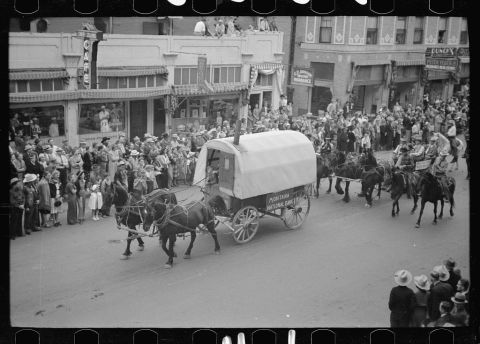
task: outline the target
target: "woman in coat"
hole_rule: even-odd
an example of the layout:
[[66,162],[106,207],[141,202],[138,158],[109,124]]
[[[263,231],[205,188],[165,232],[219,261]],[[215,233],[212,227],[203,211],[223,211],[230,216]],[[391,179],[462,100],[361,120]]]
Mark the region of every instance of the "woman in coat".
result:
[[49,181],[50,177],[50,173],[45,172],[43,176],[38,184],[39,202],[39,211],[41,219],[40,227],[47,228],[52,227],[48,224],[48,220],[51,210],[50,194]]
[[72,225],[78,223],[78,219],[77,198],[77,189],[75,185],[77,178],[75,174],[71,174],[68,182],[65,188],[65,194],[67,202],[68,207],[67,212],[67,224]]
[[347,152],[351,153],[355,152],[355,147],[356,137],[353,131],[353,128],[354,127],[350,126],[347,133]]
[[428,323],[428,311],[427,307],[430,292],[429,292],[431,284],[426,275],[421,275],[414,277],[414,283],[417,289],[415,293],[416,305],[413,312],[411,322],[411,327],[425,327]]
[[78,224],[82,224],[85,219],[85,209],[87,194],[87,190],[88,186],[85,180],[83,171],[82,171],[77,174],[77,180],[75,184],[77,191],[77,196],[78,218]]
[[10,219],[9,223],[10,235],[10,239],[15,239],[18,235],[19,237],[24,236],[22,228],[22,219],[24,208],[25,198],[24,198],[22,181],[17,178],[12,178],[10,182]]

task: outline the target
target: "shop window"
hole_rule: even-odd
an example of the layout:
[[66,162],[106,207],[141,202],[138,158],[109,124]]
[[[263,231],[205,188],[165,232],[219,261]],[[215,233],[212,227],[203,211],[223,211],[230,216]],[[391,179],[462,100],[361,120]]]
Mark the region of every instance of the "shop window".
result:
[[461,26],[460,39],[460,44],[468,44],[468,29],[467,20],[466,18],[462,18]]
[[191,68],[189,69],[190,71],[190,84],[197,84],[197,80],[198,74],[197,68]]
[[220,81],[220,68],[214,68],[214,75],[213,82],[215,83],[219,83]]
[[189,69],[183,67],[182,72],[181,84],[185,85],[190,84],[189,79],[190,81]]
[[10,81],[9,84],[9,92],[11,93],[15,93],[16,91],[16,82],[14,81]]
[[258,78],[256,84],[260,86],[272,86],[273,84],[273,74],[268,75],[260,74],[259,73]]
[[[65,136],[64,113],[64,107],[60,105],[56,106],[46,106],[38,107],[18,108],[10,109],[10,117],[13,117],[17,112],[19,115],[20,122],[27,122],[35,120],[39,127],[39,138]],[[30,136],[35,132],[35,128],[31,127],[27,127],[24,133]]]
[[439,18],[438,29],[438,43],[447,43],[447,26],[448,22],[447,18],[441,18],[443,17]]
[[424,22],[424,17],[417,17],[419,16],[415,17],[415,23],[414,36],[413,43],[416,44],[422,44],[423,42]]
[[127,88],[127,78],[125,77],[122,77],[118,78],[118,88]]
[[226,67],[221,67],[221,71],[220,82],[223,83],[227,83],[228,77],[227,72],[228,74],[228,68]]
[[139,77],[138,78],[138,88],[145,88],[146,86],[146,78],[145,76],[141,76]]
[[29,83],[30,88],[30,92],[40,92],[41,90],[41,81],[39,80],[31,80]]
[[64,90],[64,81],[61,79],[53,79],[53,83],[54,89],[55,91]]
[[28,85],[27,81],[21,80],[22,81],[18,81],[17,84],[18,92],[28,92]]
[[334,77],[334,68],[335,64],[334,63],[312,62],[311,65],[314,71],[314,79],[333,81]]
[[366,40],[366,44],[372,45],[377,44],[378,23],[378,17],[367,17],[367,25]]
[[155,76],[156,86],[156,87],[160,87],[165,85],[166,80],[165,76],[158,74]]
[[175,85],[179,85],[182,84],[181,74],[182,70],[181,68],[175,68],[174,73],[174,83]]
[[154,87],[155,81],[155,77],[152,75],[148,75],[146,81],[147,79],[147,87]]
[[239,67],[235,67],[235,78],[234,82],[238,83],[241,82],[241,68]]
[[406,42],[407,21],[407,17],[399,17],[401,16],[397,17],[396,30],[396,44],[405,44]]
[[229,83],[234,83],[235,81],[235,71],[233,67],[229,67],[231,68],[228,68],[228,75],[227,79]]
[[322,16],[321,18],[319,34],[319,43],[331,43],[332,39],[332,37],[333,17],[327,16]]
[[125,117],[126,102],[115,102],[113,103],[104,103],[80,104],[80,110],[78,134],[88,134],[103,133],[119,131],[123,131],[125,128],[126,115]]

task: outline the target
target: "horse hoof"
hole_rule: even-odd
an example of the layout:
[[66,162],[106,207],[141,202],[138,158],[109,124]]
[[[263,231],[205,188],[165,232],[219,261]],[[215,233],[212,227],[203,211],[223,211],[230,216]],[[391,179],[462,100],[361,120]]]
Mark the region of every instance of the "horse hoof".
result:
[[442,219],[443,217],[444,216],[439,216],[438,219]]
[[220,255],[220,250],[217,250],[215,251],[214,252],[215,255]]
[[327,189],[326,194],[330,194],[331,192],[332,191],[328,190]]
[[170,264],[165,264],[164,268],[167,269],[171,269],[172,267],[172,265]]
[[433,221],[432,224],[435,225],[437,224],[437,221]]
[[450,216],[454,217],[452,216],[454,216],[454,212],[452,212],[454,211],[450,212]]
[[191,256],[189,254],[185,254],[183,258],[186,259],[191,259]]
[[144,246],[142,245],[143,246],[138,246],[137,250],[140,251],[144,251]]
[[173,255],[174,258],[177,258],[177,254],[175,252]]
[[415,224],[415,228],[420,228],[420,224],[416,223],[418,224]]
[[128,260],[129,259],[129,255],[127,255],[123,254],[120,259],[123,260]]
[[411,211],[410,214],[413,215],[414,213],[414,211]]
[[397,215],[393,213],[391,215],[393,218]]
[[350,199],[348,198],[343,198],[343,200],[345,203],[349,203],[350,201]]
[[367,202],[365,205],[365,208],[370,208],[371,207]]

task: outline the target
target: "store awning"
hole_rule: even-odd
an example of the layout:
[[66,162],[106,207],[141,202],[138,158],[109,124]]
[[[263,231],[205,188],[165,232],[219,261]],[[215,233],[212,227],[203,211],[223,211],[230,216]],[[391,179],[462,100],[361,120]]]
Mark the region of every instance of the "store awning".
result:
[[98,68],[98,76],[103,77],[121,77],[140,76],[144,76],[162,74],[168,74],[168,69],[164,66],[152,66],[154,67],[131,68],[132,67],[126,68],[128,67],[122,68]]
[[183,85],[173,86],[173,94],[180,96],[200,96],[216,94],[235,92],[243,91],[248,89],[248,84],[246,83],[230,84],[232,83],[226,83],[222,84],[211,84],[212,89],[208,89],[208,87],[201,87],[197,85]]
[[68,78],[68,74],[67,71],[62,69],[63,70],[36,70],[24,71],[26,70],[18,71],[9,71],[9,80],[13,81],[14,80],[32,80],[51,79],[64,78]]
[[148,89],[96,89],[72,91],[60,91],[38,92],[14,93],[9,93],[9,99],[11,103],[25,103],[46,102],[71,100],[90,99],[142,99],[167,95],[171,93],[171,88],[167,86]]
[[354,61],[354,64],[357,66],[364,66],[381,65],[389,65],[390,63],[390,61],[384,60],[370,60],[366,61]]
[[261,63],[259,64],[251,64],[251,67],[262,70],[266,70],[282,68],[285,66],[281,63]]
[[425,65],[425,59],[418,59],[414,60],[395,60],[397,66],[421,66]]
[[460,57],[460,62],[463,63],[470,63],[470,57]]

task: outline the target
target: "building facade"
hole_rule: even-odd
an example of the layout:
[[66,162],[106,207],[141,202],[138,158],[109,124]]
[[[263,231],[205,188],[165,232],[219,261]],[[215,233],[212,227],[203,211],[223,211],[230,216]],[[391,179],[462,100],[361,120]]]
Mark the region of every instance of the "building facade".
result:
[[468,32],[466,18],[456,17],[401,17],[391,16],[377,17],[355,16],[325,16],[320,17],[297,17],[296,44],[294,66],[313,69],[313,86],[292,85],[294,89],[293,101],[295,110],[301,113],[311,112],[315,114],[320,110],[324,110],[333,98],[337,98],[342,106],[349,101],[353,104],[353,109],[373,113],[382,106],[391,106],[398,102],[402,105],[411,104],[415,106],[422,103],[424,92],[428,92],[432,101],[437,97],[447,98],[451,96],[469,76],[469,57],[467,48],[467,56],[462,56],[456,73],[437,71],[425,71],[425,54],[428,47],[443,47],[468,48]]
[[[98,18],[43,18],[27,24],[12,20],[9,40],[10,115],[18,114],[27,134],[35,133],[34,125],[39,127],[40,138],[52,137],[57,143],[66,137],[72,145],[77,145],[80,140],[91,141],[107,136],[116,137],[121,131],[131,138],[148,132],[158,136],[165,132],[181,131],[191,127],[206,128],[220,120],[233,120],[247,116],[248,97],[277,108],[284,89],[283,32],[249,31],[240,36],[202,37],[192,35],[195,18],[189,18],[182,24],[182,18],[130,18],[106,18],[100,23]],[[84,22],[96,23],[104,34],[88,39],[93,34],[83,27]],[[173,27],[174,35],[164,34],[161,23],[166,19],[170,33]],[[94,69],[98,75],[92,75]]]

